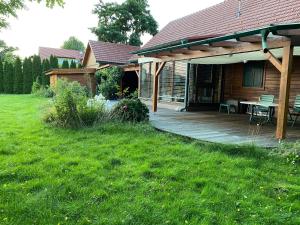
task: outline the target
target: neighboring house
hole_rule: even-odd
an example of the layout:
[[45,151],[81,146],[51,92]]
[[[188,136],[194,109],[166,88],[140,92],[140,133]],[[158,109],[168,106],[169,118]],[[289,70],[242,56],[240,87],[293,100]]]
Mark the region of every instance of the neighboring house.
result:
[[98,70],[112,66],[118,66],[122,68],[124,72],[124,75],[121,84],[122,89],[128,88],[130,92],[134,92],[138,87],[138,78],[139,72],[138,57],[137,55],[133,55],[129,52],[140,50],[140,47],[133,46],[122,44],[111,43],[99,41],[89,41],[83,60],[83,67],[88,68],[93,68]]
[[[260,0],[225,0],[224,2],[169,23],[140,50],[133,52],[140,56],[139,62],[141,65],[139,94],[141,98],[153,100],[153,111],[157,111],[157,101],[181,102],[187,110],[213,108],[222,102],[230,99],[243,100],[257,100],[261,94],[270,94],[275,96],[275,102],[279,103],[277,119],[277,131],[276,138],[283,139],[286,133],[287,108],[289,103],[293,103],[296,95],[300,94],[300,51],[300,23],[300,1],[296,0],[281,1],[275,0],[264,1]],[[293,64],[293,72],[289,73]],[[294,57],[290,57],[293,53]]]
[[63,61],[67,60],[69,62],[69,66],[72,60],[73,61],[77,64],[80,64],[82,59],[83,59],[83,53],[80,51],[74,50],[70,50],[54,48],[43,47],[39,47],[39,56],[40,56],[42,60],[47,59],[49,59],[51,55],[52,55],[58,58],[58,64],[61,66],[63,62]]

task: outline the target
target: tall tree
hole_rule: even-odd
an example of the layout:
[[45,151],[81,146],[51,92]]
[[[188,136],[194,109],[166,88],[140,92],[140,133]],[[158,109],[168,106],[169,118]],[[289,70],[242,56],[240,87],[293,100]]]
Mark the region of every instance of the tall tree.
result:
[[2,79],[4,79],[3,75],[4,77],[3,67],[3,63],[1,57],[0,59],[0,93],[3,93],[4,91],[4,80]]
[[0,40],[0,58],[4,59],[2,60],[8,62],[13,63],[16,57],[14,54],[14,50],[15,51],[18,49],[13,47],[7,46],[7,44],[2,40]]
[[46,75],[46,72],[51,69],[49,60],[48,59],[44,59],[42,65],[42,85],[46,86],[50,84],[50,77]]
[[62,69],[69,69],[69,62],[66,60],[64,60],[62,64]]
[[80,40],[73,36],[72,36],[67,40],[65,41],[61,48],[71,50],[77,50],[83,52],[84,52],[85,48],[85,47],[84,43],[80,41]]
[[36,55],[33,56],[32,65],[32,76],[33,76],[32,78],[33,82],[38,82],[39,84],[43,83],[41,82],[42,72],[42,65],[40,56]]
[[26,94],[30,94],[33,82],[32,69],[32,63],[31,58],[25,58],[23,64],[23,93]]
[[14,93],[18,94],[22,94],[23,92],[23,79],[22,64],[21,60],[18,56],[15,61],[14,68]]
[[91,29],[93,33],[97,35],[99,40],[108,42],[129,44],[133,45],[138,46],[142,45],[141,36],[146,33],[151,35],[155,35],[158,31],[158,25],[155,19],[151,14],[149,9],[148,0],[127,0],[121,4],[115,3],[105,3],[101,0],[95,7],[93,13],[98,15],[98,26]]
[[14,79],[13,74],[14,76],[14,69],[13,64],[12,64],[8,62],[6,62],[4,66],[4,92],[8,94],[12,94],[13,93]]
[[[0,3],[0,30],[8,26],[8,22],[7,19],[12,16],[15,17],[17,17],[17,11],[24,8],[26,0],[1,0]],[[64,4],[64,0],[29,0],[31,1],[42,2],[46,2],[46,6],[51,8],[55,5],[63,6]]]
[[70,68],[77,68],[77,67],[76,63],[73,59],[70,64]]
[[50,58],[50,69],[55,69],[59,68],[58,60],[55,56],[51,55]]

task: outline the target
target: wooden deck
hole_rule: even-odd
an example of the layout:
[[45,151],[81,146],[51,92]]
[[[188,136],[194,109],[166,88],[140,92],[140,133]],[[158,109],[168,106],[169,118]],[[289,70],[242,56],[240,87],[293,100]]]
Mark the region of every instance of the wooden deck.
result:
[[[184,136],[209,142],[232,144],[253,144],[265,147],[275,147],[279,144],[275,137],[275,132],[276,126],[271,124],[262,126],[254,125],[250,125],[248,121],[249,117],[248,115],[240,114],[233,114],[229,115],[213,111],[201,112],[178,112],[171,109],[159,108],[157,113],[150,113],[150,121],[157,129]],[[288,130],[288,138],[284,141],[295,141],[300,140],[300,123],[293,128],[289,127]]]

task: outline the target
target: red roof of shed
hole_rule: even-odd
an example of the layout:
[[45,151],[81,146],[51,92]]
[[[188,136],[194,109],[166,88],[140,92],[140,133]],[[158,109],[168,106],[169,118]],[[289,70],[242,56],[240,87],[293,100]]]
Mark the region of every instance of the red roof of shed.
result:
[[94,54],[96,58],[96,61],[101,63],[118,64],[127,64],[129,61],[133,56],[130,52],[139,50],[141,48],[140,47],[122,44],[111,43],[107,42],[97,41],[89,41],[89,45]]
[[51,58],[50,57],[51,55],[55,56],[59,58],[67,58],[81,60],[83,57],[83,53],[79,51],[75,50],[57,49],[57,48],[39,47],[39,55],[43,61],[43,59]]
[[163,44],[181,40],[181,39],[201,37],[217,34],[225,34],[252,29],[258,28],[275,23],[278,24],[285,23],[300,22],[300,0],[241,0],[241,4],[240,17],[236,16],[239,8],[239,0],[225,0],[224,2],[171,22],[165,27],[144,46],[143,49],[152,47]]

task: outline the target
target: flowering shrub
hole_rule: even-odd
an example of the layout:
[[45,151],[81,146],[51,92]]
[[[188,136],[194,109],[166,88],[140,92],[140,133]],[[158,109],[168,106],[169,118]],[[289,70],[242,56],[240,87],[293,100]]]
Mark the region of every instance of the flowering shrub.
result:
[[146,105],[139,100],[140,99],[133,98],[131,99],[124,99],[122,100],[113,108],[112,113],[112,117],[117,120],[123,121],[123,122],[127,121],[132,122],[139,122],[148,121],[149,119],[149,110]]

